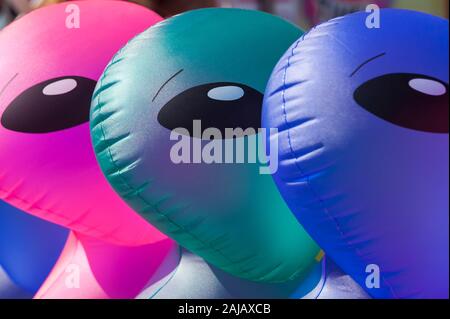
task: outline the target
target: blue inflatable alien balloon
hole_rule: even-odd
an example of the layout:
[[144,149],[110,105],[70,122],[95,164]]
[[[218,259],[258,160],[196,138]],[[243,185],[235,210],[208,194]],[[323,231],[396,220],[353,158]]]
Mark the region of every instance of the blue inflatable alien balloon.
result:
[[[18,295],[18,291],[23,291],[23,294],[32,294],[36,292],[51,270],[58,258],[64,246],[68,233],[68,231],[60,227],[27,214],[9,205],[0,200],[0,266],[9,278],[9,280],[17,286],[9,288],[16,298]],[[9,297],[8,292],[0,287],[1,298],[5,298]]]
[[449,134],[448,110],[449,50],[449,26],[447,20],[414,11],[387,9],[380,12],[379,28],[371,22],[374,16],[363,12],[336,19],[315,28],[294,44],[280,61],[272,76],[266,92],[263,114],[263,127],[278,128],[278,132],[269,138],[279,140],[279,168],[274,177],[281,192],[300,222],[331,258],[350,274],[374,297],[389,298],[448,298],[449,284]]

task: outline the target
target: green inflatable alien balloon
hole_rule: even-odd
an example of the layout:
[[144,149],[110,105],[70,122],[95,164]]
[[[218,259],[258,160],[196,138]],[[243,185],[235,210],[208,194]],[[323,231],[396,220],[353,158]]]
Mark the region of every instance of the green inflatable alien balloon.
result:
[[187,248],[223,270],[245,279],[266,282],[281,282],[291,280],[307,273],[315,263],[320,250],[296,220],[281,197],[270,175],[263,146],[258,143],[264,133],[260,131],[263,93],[273,68],[288,47],[302,35],[302,31],[282,19],[260,12],[235,9],[202,9],[175,16],[151,28],[134,39],[116,55],[105,71],[94,93],[91,112],[91,132],[99,163],[112,186],[128,204],[155,226]]

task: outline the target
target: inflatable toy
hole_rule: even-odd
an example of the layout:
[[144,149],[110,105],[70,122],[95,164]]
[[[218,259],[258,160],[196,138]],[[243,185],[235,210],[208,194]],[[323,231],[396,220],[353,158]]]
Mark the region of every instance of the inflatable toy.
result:
[[326,256],[325,258],[322,280],[314,291],[301,299],[321,299],[325,300],[336,299],[371,299],[371,297],[348,275],[343,272],[331,259]]
[[[237,143],[247,144],[264,133],[256,134],[260,123],[263,92],[273,67],[290,44],[302,34],[301,30],[279,18],[261,12],[235,9],[216,8],[191,11],[168,19],[134,38],[112,60],[100,80],[93,96],[91,111],[91,132],[97,158],[104,173],[113,187],[131,207],[159,229],[181,245],[226,272],[245,279],[264,282],[281,282],[291,280],[307,273],[320,250],[295,219],[278,192],[270,174],[261,174],[261,164],[249,160],[238,164],[236,158],[228,163],[222,162],[223,156],[235,157],[239,151]],[[212,142],[219,148],[225,144],[232,150],[209,162],[205,155]],[[217,128],[213,139],[200,133],[198,124],[204,128]],[[241,133],[227,139],[227,128],[243,128]],[[193,152],[176,150],[180,143],[195,148]],[[249,148],[250,157],[257,154],[256,148]],[[179,152],[183,158],[179,163]]]
[[33,296],[33,294],[27,291],[12,281],[10,277],[2,267],[0,264],[0,299],[31,299]]
[[[0,265],[3,269],[4,273],[14,285],[10,285],[11,297],[17,297],[17,290],[23,290],[24,296],[29,296],[35,293],[47,277],[59,256],[65,244],[68,234],[67,230],[56,225],[47,222],[25,213],[9,205],[0,200]],[[0,288],[0,298],[4,298],[8,297],[8,290],[4,281],[0,286],[5,286]]]
[[270,141],[277,140],[279,144],[279,168],[274,177],[281,193],[300,222],[331,258],[375,298],[448,298],[449,220],[448,192],[449,182],[448,87],[448,21],[422,13],[402,10],[387,9],[380,12],[380,28],[370,28],[373,17],[365,13],[357,13],[333,20],[315,28],[291,47],[274,70],[266,92],[263,113],[263,128],[278,128],[278,134],[271,134]]
[[138,299],[249,299],[254,298],[275,299],[284,299],[292,297],[299,298],[305,296],[317,287],[322,287],[323,282],[322,277],[323,259],[317,259],[307,277],[299,277],[294,280],[283,283],[276,284],[270,283],[259,283],[239,278],[229,274],[208,263],[200,257],[182,248],[175,258],[179,260],[178,266],[170,273],[157,282],[146,288],[138,297]]
[[330,259],[319,255],[312,269],[305,278],[300,278],[284,283],[276,284],[258,283],[232,276],[226,273],[186,250],[182,249],[171,257],[175,260],[179,260],[178,266],[170,273],[148,287],[139,294],[138,299],[254,299],[344,299],[370,299],[363,289],[348,276],[341,271]]
[[[0,35],[0,138],[2,149],[0,156],[0,198],[29,213],[89,236],[118,244],[136,245],[156,242],[165,238],[129,208],[112,190],[98,168],[90,141],[88,126],[90,99],[98,78],[109,60],[130,38],[162,19],[144,7],[118,1],[75,1],[68,4],[54,5],[34,11],[5,28]],[[80,19],[77,25],[77,11]]]
[[119,246],[96,240],[79,234],[71,233],[63,253],[57,263],[52,272],[34,297],[36,299],[128,299],[135,298],[144,288],[149,283],[157,282],[177,267],[178,263],[169,258],[179,249],[169,240],[162,241],[152,244],[134,247]]
[[[67,298],[73,297],[96,298],[135,297],[139,289],[147,285],[156,264],[163,262],[174,243],[148,223],[131,209],[112,190],[97,164],[91,142],[88,122],[91,96],[97,80],[110,59],[132,37],[161,20],[159,16],[145,8],[122,1],[73,1],[50,6],[32,12],[5,28],[0,34],[0,143],[0,198],[24,211],[72,230],[77,241],[87,250],[85,259],[71,240],[66,246],[57,265],[80,255],[79,276],[83,279],[80,289],[68,289],[63,277],[57,276],[61,267],[54,268],[46,283],[49,288],[37,296]],[[102,274],[108,274],[111,283],[102,280]],[[127,269],[126,277],[123,270],[126,264],[137,267]],[[99,264],[108,266],[100,272],[97,268]],[[92,285],[103,289],[91,290]],[[93,280],[89,285],[86,278]]]

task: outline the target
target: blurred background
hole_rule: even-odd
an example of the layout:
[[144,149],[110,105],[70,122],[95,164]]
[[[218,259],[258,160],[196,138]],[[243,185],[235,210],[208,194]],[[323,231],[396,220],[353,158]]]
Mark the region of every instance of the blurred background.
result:
[[[205,7],[232,7],[262,10],[281,16],[297,24],[306,29],[323,21],[355,11],[364,9],[367,4],[373,3],[377,4],[381,7],[389,7],[404,8],[422,11],[448,18],[449,0],[129,0],[132,2],[138,3],[148,7],[154,10],[164,17],[168,17],[189,10]],[[62,0],[0,0],[0,29],[15,19],[32,10],[43,6],[66,1]]]

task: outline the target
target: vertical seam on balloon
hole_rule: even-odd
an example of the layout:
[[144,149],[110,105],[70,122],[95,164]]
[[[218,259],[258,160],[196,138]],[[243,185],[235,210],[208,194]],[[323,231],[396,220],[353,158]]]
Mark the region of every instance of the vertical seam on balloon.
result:
[[[295,165],[302,176],[302,177],[306,178],[306,185],[310,190],[314,197],[319,201],[320,205],[327,216],[334,222],[336,229],[339,233],[344,241],[349,247],[353,247],[359,258],[363,260],[365,259],[358,248],[347,240],[343,231],[342,230],[340,225],[336,218],[331,215],[328,209],[324,204],[323,200],[314,189],[311,184],[308,176],[305,175],[302,169],[295,158],[295,152],[292,145],[289,122],[287,117],[286,104],[286,90],[287,74],[288,70],[291,66],[291,59],[295,56],[295,51],[309,33],[307,33],[300,38],[295,44],[292,48],[290,55],[288,57],[286,65],[284,68],[283,78],[282,97],[283,109],[284,121],[287,128],[287,134],[288,142],[291,154]],[[394,290],[385,277],[380,274],[381,279],[383,280],[388,287],[395,299],[399,299],[396,294]]]
[[179,261],[177,266],[165,283],[163,284],[150,296],[146,299],[153,299],[159,293],[172,281],[176,274],[180,266],[182,258],[182,250],[181,246],[178,246],[179,257],[178,261]]
[[319,299],[319,298],[323,291],[325,287],[328,280],[327,265],[327,256],[325,255],[322,261],[322,275],[324,279],[322,286],[319,291],[317,295],[314,299]]
[[[240,261],[233,261],[230,257],[226,255],[219,249],[206,242],[199,238],[194,234],[189,231],[184,227],[178,224],[152,204],[147,202],[141,195],[142,194],[138,193],[134,196],[141,200],[145,204],[153,208],[156,213],[166,219],[170,223],[183,230],[188,234],[195,240],[200,243],[206,248],[208,248],[222,257],[230,263],[230,265],[236,265],[240,263]],[[129,184],[122,175],[119,166],[114,159],[112,154],[110,145],[107,145],[106,150],[111,163],[114,167],[119,173],[118,176],[128,189],[134,192],[137,190]],[[115,62],[119,55],[120,50],[113,59],[101,77],[99,87],[103,87],[105,77],[108,71],[110,66]],[[97,95],[98,103],[97,102],[99,116],[101,117],[103,107],[101,101],[102,91]],[[103,141],[106,141],[106,135],[103,124],[103,120],[98,123],[101,132]],[[245,270],[238,266],[241,273],[243,274],[250,273],[252,270]],[[263,276],[258,276],[259,277],[254,278],[254,281],[265,277]]]

